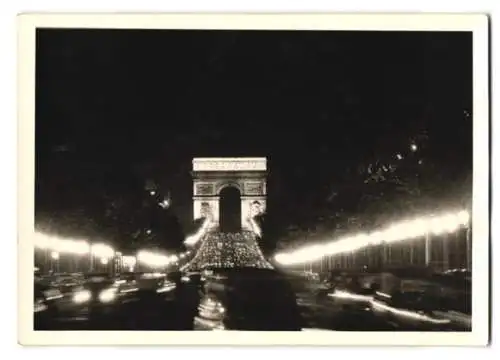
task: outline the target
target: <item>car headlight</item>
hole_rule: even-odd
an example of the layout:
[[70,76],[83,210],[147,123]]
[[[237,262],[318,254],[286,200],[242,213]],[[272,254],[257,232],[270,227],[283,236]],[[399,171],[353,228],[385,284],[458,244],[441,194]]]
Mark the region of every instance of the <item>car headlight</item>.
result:
[[47,304],[46,306],[43,300],[36,300],[34,306],[34,312],[40,312],[44,311],[48,309]]
[[116,291],[113,289],[108,289],[101,291],[99,295],[99,300],[104,303],[106,303],[114,301],[116,297]]
[[86,290],[82,290],[77,292],[73,295],[73,302],[78,303],[84,303],[90,300],[92,296],[90,291]]

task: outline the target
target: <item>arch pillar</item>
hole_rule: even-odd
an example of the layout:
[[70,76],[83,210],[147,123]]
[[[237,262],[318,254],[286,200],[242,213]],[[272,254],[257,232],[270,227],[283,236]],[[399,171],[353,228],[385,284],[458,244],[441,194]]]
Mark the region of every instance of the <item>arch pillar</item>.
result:
[[[219,220],[219,210],[220,196],[211,196],[207,197],[193,196],[193,202],[194,220],[205,216],[207,210],[210,212],[211,219],[214,223],[218,224]],[[205,206],[208,206],[208,209],[204,209]]]

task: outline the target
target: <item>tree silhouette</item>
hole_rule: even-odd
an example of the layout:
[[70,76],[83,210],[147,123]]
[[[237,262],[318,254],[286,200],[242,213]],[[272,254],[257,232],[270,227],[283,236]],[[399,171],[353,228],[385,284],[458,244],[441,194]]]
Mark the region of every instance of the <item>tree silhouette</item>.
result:
[[[444,211],[454,207],[470,206],[472,194],[472,166],[468,170],[452,152],[444,153],[439,144],[441,137],[425,130],[412,130],[395,138],[388,137],[377,142],[371,152],[359,157],[357,162],[345,168],[341,178],[335,179],[323,195],[323,202],[316,204],[307,210],[311,221],[305,221],[292,228],[281,237],[277,248],[283,249],[298,247],[339,237],[343,232],[369,231],[386,225],[394,220]],[[465,112],[465,121],[456,125],[467,127],[471,116]]]

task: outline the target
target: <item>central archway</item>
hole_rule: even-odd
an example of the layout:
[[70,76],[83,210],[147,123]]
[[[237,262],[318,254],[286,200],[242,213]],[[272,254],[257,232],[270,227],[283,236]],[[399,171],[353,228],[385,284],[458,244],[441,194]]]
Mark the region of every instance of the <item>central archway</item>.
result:
[[241,196],[240,192],[238,188],[234,186],[226,186],[220,191],[219,196],[219,221],[220,231],[225,232],[230,232],[234,233],[242,231],[241,216]]
[[[253,227],[249,220],[255,211],[255,202],[259,203],[259,213],[265,213],[266,206],[267,158],[249,158],[194,158],[191,174],[193,178],[193,220],[206,218],[208,214],[210,228],[222,230],[234,229],[252,231]],[[235,200],[239,199],[238,205]],[[224,222],[221,226],[220,220]],[[238,218],[238,225],[235,224]]]

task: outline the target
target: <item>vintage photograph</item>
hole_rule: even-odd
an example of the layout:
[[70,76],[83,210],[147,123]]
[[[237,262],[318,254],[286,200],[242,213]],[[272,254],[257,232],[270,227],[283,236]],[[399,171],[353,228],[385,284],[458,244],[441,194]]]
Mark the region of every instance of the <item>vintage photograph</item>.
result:
[[33,331],[103,330],[116,331],[204,331],[471,332],[475,325],[472,319],[473,241],[479,241],[473,235],[473,130],[475,123],[473,100],[473,31],[417,31],[109,28],[69,27],[37,27],[36,32],[34,134],[34,292]]

